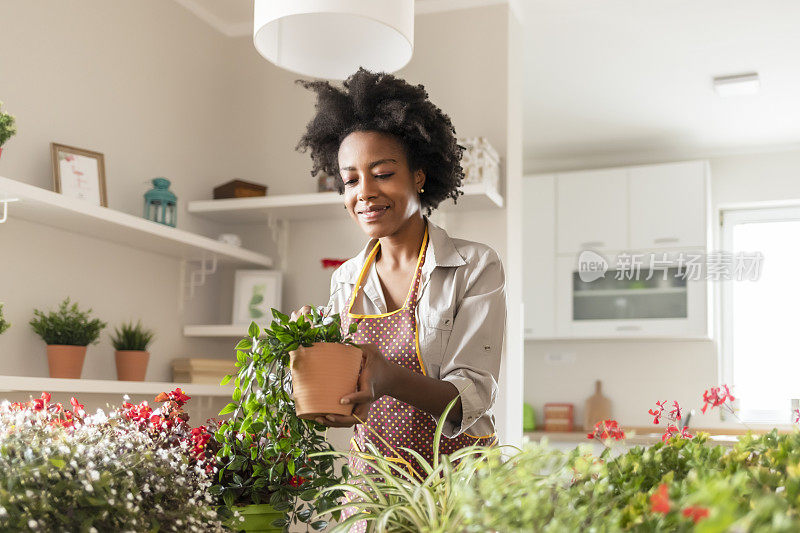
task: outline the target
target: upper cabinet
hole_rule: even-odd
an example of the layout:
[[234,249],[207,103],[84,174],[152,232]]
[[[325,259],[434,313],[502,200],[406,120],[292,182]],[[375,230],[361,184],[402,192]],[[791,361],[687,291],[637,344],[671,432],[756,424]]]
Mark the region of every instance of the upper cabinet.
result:
[[583,250],[612,251],[667,248],[680,249],[707,246],[709,232],[709,174],[707,161],[686,162],[574,172],[557,174],[557,254],[574,254]]
[[602,250],[617,250],[625,248],[627,244],[627,185],[628,175],[625,168],[562,173],[557,175],[557,250],[559,254],[574,253],[585,249]]
[[633,167],[629,171],[629,221],[630,249],[646,249],[667,247],[682,248],[706,246],[708,240],[707,235],[710,228],[708,221],[708,164],[703,161]]

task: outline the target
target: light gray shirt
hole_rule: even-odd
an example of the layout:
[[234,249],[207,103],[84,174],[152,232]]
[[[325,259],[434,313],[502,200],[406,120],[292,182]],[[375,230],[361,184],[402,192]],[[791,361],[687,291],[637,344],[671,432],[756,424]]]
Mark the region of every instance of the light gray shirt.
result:
[[[505,285],[504,269],[497,253],[487,245],[461,239],[453,239],[443,230],[428,220],[429,241],[421,273],[416,310],[416,318],[419,330],[419,349],[427,376],[453,383],[461,393],[462,419],[461,424],[445,423],[443,434],[451,438],[464,433],[472,437],[486,437],[496,432],[493,408],[496,397],[506,316]],[[377,241],[372,238],[360,253],[340,266],[332,275],[330,300],[328,306],[330,313],[347,313],[350,298],[365,260]],[[383,291],[373,262],[354,303],[353,309],[364,314],[383,314],[387,312]]]

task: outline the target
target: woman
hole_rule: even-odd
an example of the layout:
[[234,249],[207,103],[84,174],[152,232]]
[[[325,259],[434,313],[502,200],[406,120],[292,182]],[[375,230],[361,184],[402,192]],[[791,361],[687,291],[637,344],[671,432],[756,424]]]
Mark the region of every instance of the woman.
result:
[[[311,150],[313,176],[320,170],[335,177],[350,217],[370,239],[363,251],[336,269],[331,280],[330,313],[340,313],[345,331],[353,321],[358,327],[353,340],[362,345],[363,363],[357,391],[340,400],[354,405],[353,416],[330,415],[316,421],[332,427],[356,426],[350,449],[362,449],[369,439],[389,458],[395,453],[372,435],[373,430],[395,449],[405,445],[431,461],[435,425],[450,401],[459,398],[447,417],[439,450],[444,454],[472,444],[493,445],[496,441],[492,408],[496,394],[505,320],[504,270],[496,252],[486,245],[450,237],[425,217],[445,199],[457,199],[463,173],[459,161],[462,153],[449,117],[429,101],[422,85],[413,86],[394,76],[361,69],[346,80],[342,90],[325,81],[300,82],[317,93],[316,113],[297,147],[302,151]],[[412,456],[401,450],[400,455],[415,466]],[[351,469],[362,470],[358,462],[351,457]],[[357,421],[365,420],[369,430]],[[309,312],[306,306],[297,313]]]

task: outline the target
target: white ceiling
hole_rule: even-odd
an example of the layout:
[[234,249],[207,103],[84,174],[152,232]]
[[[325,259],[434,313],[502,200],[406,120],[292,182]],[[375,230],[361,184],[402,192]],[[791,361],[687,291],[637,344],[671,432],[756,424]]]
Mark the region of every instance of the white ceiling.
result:
[[[577,168],[761,150],[768,146],[785,146],[800,143],[800,3],[796,0],[524,0],[518,3],[524,24],[524,139],[527,170]],[[251,33],[252,0],[176,0],[228,35]],[[724,98],[715,95],[710,82],[714,76],[758,71],[762,85],[758,95]],[[458,5],[499,3],[495,0],[417,0],[418,12],[442,10]]]

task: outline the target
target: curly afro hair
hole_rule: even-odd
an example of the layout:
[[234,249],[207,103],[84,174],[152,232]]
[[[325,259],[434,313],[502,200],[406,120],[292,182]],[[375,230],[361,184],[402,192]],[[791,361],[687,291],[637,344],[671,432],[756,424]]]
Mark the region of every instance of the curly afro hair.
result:
[[299,84],[317,93],[316,113],[296,147],[297,151],[306,152],[310,147],[313,164],[311,175],[315,176],[320,170],[335,177],[339,193],[345,190],[338,166],[338,151],[343,138],[355,131],[375,131],[393,135],[403,144],[411,172],[422,169],[426,176],[424,191],[420,196],[422,206],[429,213],[448,197],[457,202],[464,173],[460,164],[463,147],[457,144],[454,128],[449,117],[429,100],[423,85],[414,86],[388,73],[374,73],[361,68],[345,80],[341,89],[326,81],[296,80]]

